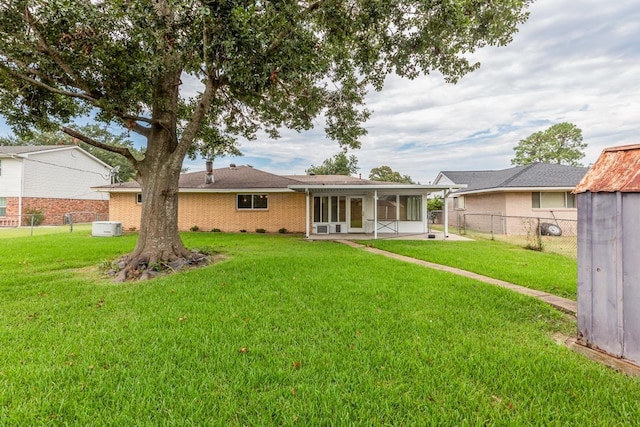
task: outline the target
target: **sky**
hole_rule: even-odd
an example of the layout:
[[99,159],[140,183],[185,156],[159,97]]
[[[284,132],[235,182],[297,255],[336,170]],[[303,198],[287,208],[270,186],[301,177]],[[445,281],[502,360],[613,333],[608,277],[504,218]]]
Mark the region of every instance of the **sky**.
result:
[[[515,147],[520,140],[560,122],[570,122],[581,128],[587,147],[583,165],[593,164],[605,147],[640,143],[640,3],[636,0],[538,0],[529,7],[530,19],[520,26],[512,43],[505,47],[487,47],[476,52],[470,57],[480,62],[482,67],[450,85],[437,73],[411,80],[390,76],[381,92],[370,92],[365,101],[372,114],[365,126],[368,131],[359,150],[349,150],[357,157],[361,176],[367,178],[372,168],[385,165],[425,185],[434,181],[440,171],[505,169],[510,167]],[[302,174],[312,165],[318,165],[341,150],[338,144],[324,136],[324,122],[319,119],[314,129],[303,133],[283,131],[279,140],[264,138],[241,142],[242,157],[215,159],[214,168],[225,167],[231,163],[246,164],[277,174]],[[187,161],[183,164],[189,171],[204,170],[204,161]],[[0,123],[0,135],[9,133]]]

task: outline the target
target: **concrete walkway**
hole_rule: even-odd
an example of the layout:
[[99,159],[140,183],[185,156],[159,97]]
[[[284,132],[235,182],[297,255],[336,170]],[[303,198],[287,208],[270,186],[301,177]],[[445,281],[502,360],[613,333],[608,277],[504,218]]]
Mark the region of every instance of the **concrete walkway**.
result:
[[577,311],[577,302],[575,301],[553,295],[546,292],[535,290],[478,274],[456,268],[433,263],[393,253],[375,248],[365,246],[350,240],[343,240],[339,239],[334,241],[341,243],[376,254],[402,261],[463,276],[512,290],[521,294],[531,296],[551,305],[556,308],[569,314],[576,315]]

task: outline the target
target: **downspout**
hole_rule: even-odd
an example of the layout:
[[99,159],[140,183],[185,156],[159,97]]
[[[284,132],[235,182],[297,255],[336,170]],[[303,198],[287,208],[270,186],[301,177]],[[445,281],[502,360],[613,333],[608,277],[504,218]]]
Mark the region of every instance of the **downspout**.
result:
[[373,211],[374,223],[373,221],[374,229],[374,240],[377,240],[377,234],[378,229],[377,218],[377,204],[378,198],[377,189],[374,189],[374,207]]
[[306,196],[305,215],[305,234],[306,238],[310,238],[310,231],[309,226],[310,220],[309,215],[310,217],[310,196],[308,187],[305,191]]
[[22,219],[23,203],[24,181],[24,166],[25,162],[24,159],[21,159],[20,186],[18,201],[18,227],[22,227]]

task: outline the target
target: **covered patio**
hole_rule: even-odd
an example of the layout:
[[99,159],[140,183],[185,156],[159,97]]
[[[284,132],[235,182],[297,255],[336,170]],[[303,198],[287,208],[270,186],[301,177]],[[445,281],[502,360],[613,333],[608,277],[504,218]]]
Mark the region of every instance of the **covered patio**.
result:
[[327,177],[310,175],[304,179],[305,183],[288,186],[293,191],[305,193],[306,197],[305,220],[305,237],[312,239],[358,239],[398,238],[409,239],[449,239],[447,203],[444,203],[444,231],[430,232],[428,225],[427,199],[431,194],[441,196],[445,201],[450,192],[463,187],[458,185],[437,185],[401,184],[363,180],[356,181],[345,177],[344,181],[334,177],[328,181]]

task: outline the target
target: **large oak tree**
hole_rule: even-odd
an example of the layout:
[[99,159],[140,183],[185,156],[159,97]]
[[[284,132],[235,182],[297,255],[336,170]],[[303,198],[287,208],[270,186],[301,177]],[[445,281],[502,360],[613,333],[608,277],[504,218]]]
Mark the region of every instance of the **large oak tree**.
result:
[[[27,133],[34,127],[45,131],[60,127],[66,133],[96,147],[125,156],[134,167],[143,192],[142,221],[137,245],[128,258],[130,267],[190,256],[180,240],[177,225],[178,180],[184,157],[199,152],[208,157],[235,150],[237,138],[254,138],[260,129],[275,137],[283,126],[300,131],[311,128],[317,116],[325,117],[327,135],[347,147],[357,147],[364,132],[362,125],[369,113],[362,106],[367,88],[381,89],[386,75],[393,73],[410,78],[437,70],[451,83],[479,66],[468,61],[466,54],[486,45],[506,45],[527,15],[526,8],[532,0],[318,0],[314,1],[220,0],[0,0],[0,112],[18,135]],[[80,116],[92,115],[97,122],[117,123],[147,139],[144,158],[138,159],[125,147],[113,146],[76,131],[68,124]]]

